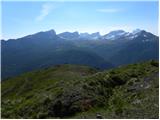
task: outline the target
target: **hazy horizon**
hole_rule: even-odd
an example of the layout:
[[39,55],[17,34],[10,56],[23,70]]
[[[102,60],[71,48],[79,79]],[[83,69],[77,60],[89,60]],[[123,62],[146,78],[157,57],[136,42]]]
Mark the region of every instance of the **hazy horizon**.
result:
[[[33,35],[40,32],[47,32],[48,31],[54,30],[56,33],[57,35],[61,33],[64,33],[64,32],[70,32],[70,33],[73,33],[73,32],[78,32],[80,35],[81,33],[88,33],[88,34],[92,34],[93,33],[99,32],[101,36],[105,35],[113,31],[122,30],[126,32],[132,33],[134,30],[137,30],[138,28],[131,31],[126,31],[122,29],[115,29],[115,30],[112,30],[108,32],[103,34],[101,34],[99,31],[95,31],[95,32],[88,32],[86,31],[86,32],[79,32],[79,31],[63,31],[63,32],[60,32],[58,34],[55,29],[49,29],[49,30],[46,30],[45,31],[43,30],[43,31],[37,31],[37,32],[31,33],[26,35],[28,35],[20,36],[15,38],[1,39],[1,40],[4,40],[6,41],[11,39],[18,39],[23,37],[25,37],[29,35]],[[146,31],[146,32],[150,32],[151,33],[150,31]],[[156,35],[157,36],[159,37],[159,35]],[[142,30],[142,29],[139,29]],[[153,33],[152,33],[153,34]],[[155,35],[155,34],[154,34]]]

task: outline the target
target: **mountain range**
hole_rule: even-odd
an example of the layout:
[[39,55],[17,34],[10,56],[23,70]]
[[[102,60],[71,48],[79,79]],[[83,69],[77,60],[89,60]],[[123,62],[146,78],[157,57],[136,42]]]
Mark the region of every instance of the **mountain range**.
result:
[[95,68],[99,68],[100,70],[113,68],[122,65],[144,61],[153,59],[158,60],[159,41],[159,37],[149,32],[142,30],[138,29],[130,33],[120,30],[112,31],[107,34],[101,36],[99,32],[88,34],[90,33],[67,32],[62,33],[58,34],[53,30],[46,31],[44,32],[40,32],[17,39],[1,40],[2,60],[2,79],[19,75],[23,73],[38,69],[61,64],[71,64],[88,65]]

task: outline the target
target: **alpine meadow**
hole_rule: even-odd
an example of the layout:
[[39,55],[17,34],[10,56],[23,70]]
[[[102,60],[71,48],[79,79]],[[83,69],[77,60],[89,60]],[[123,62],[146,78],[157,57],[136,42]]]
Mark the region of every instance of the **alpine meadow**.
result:
[[4,1],[1,2],[2,10],[1,16],[2,20],[1,59],[1,118],[4,119],[159,119],[159,46],[158,23],[158,0],[152,1],[102,1],[72,1],[68,0],[64,1],[53,0],[49,1],[34,1],[30,0],[26,1]]

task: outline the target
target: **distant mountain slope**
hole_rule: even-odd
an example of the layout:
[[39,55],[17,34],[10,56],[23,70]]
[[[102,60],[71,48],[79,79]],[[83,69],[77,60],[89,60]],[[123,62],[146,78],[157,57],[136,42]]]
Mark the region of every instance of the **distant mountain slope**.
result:
[[75,40],[79,38],[79,33],[77,32],[69,33],[71,32],[64,32],[59,34],[58,35],[58,36],[64,39],[73,40]]
[[[41,68],[45,68],[52,65],[67,64],[71,64],[88,65],[97,68],[103,69],[108,68],[108,69],[113,67],[113,65],[111,63],[107,62],[101,57],[94,53],[88,51],[84,51],[71,49],[69,50],[51,51],[46,52],[48,53],[35,53],[35,56],[31,56],[34,54],[32,54],[25,57],[24,55],[24,58],[29,57],[29,58],[21,62],[22,59],[18,60],[17,59],[16,57],[15,60],[17,60],[16,63],[15,65],[11,65],[12,70],[4,66],[5,70],[4,68],[2,72],[2,77],[6,78],[5,77],[10,75],[10,77],[13,76],[26,72],[33,70],[36,70]],[[38,54],[40,55],[41,56],[38,56]],[[39,54],[44,54],[42,55],[41,55]],[[14,61],[11,63],[12,64]],[[21,61],[19,62],[17,61]]]
[[89,67],[84,66],[70,65],[62,65],[41,70],[30,72],[17,77],[11,78],[2,82],[2,88],[1,92],[2,96],[2,103],[1,108],[2,118],[42,118],[40,119],[47,118],[96,118],[96,114],[98,113],[104,118],[146,118],[158,118],[159,113],[158,98],[159,83],[158,76],[158,62],[154,61],[150,61],[144,63],[134,64],[102,72],[98,72],[98,71]]
[[127,34],[128,33],[122,30],[118,30],[116,31],[112,31],[107,34],[103,36],[104,39],[113,40],[121,38],[122,36],[126,36]]
[[[18,75],[22,73],[41,68],[44,68],[53,65],[68,63],[73,64],[89,65],[103,69],[110,68],[114,66],[117,66],[125,64],[134,63],[141,61],[144,61],[152,59],[158,59],[159,38],[152,34],[143,30],[137,30],[131,33],[126,32],[121,30],[113,31],[109,33],[102,37],[98,32],[93,34],[73,32],[74,33],[66,32],[57,35],[53,29],[49,31],[36,33],[36,34],[26,36],[22,38],[16,39],[12,39],[7,41],[1,40],[2,56],[2,79]],[[115,36],[111,39],[110,36]],[[72,51],[74,53],[71,55]]]
[[140,31],[142,32],[137,33],[135,38],[134,39],[126,43],[124,47],[122,48],[115,54],[110,59],[114,65],[120,65],[133,63],[143,61],[149,60],[153,59],[158,60],[159,56],[159,42],[158,37],[152,34],[144,31]]
[[[54,31],[51,30],[51,31],[36,33],[38,34],[31,35],[15,40],[1,41],[2,49],[2,78],[13,76],[23,73],[30,70],[36,69],[37,65],[37,64],[41,63],[42,61],[41,60],[47,57],[52,54],[53,56],[55,52],[59,50],[64,50],[71,49],[74,47],[68,40],[67,42],[56,35]],[[46,62],[44,61],[43,61],[44,64]]]

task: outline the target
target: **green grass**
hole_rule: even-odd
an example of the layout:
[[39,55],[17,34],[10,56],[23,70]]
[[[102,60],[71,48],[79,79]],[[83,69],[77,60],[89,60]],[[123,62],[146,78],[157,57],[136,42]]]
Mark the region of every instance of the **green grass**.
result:
[[159,87],[158,72],[158,62],[154,61],[149,61],[144,63],[134,64],[128,65],[106,71],[101,72],[94,69],[86,66],[74,65],[61,65],[54,67],[44,69],[23,74],[20,76],[12,78],[2,81],[2,103],[1,107],[2,111],[2,118],[96,118],[97,113],[101,114],[103,118],[158,118],[158,103],[159,99],[158,94]]

